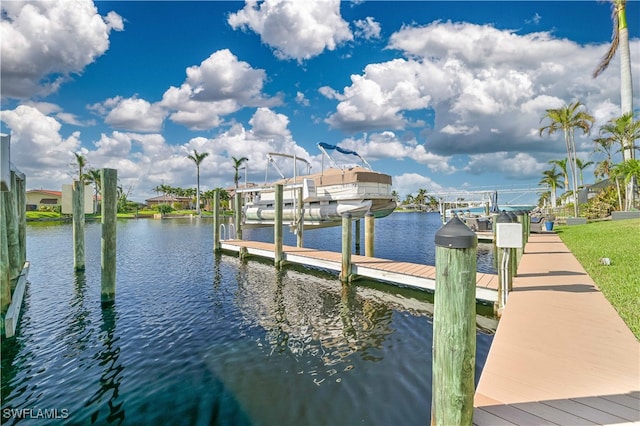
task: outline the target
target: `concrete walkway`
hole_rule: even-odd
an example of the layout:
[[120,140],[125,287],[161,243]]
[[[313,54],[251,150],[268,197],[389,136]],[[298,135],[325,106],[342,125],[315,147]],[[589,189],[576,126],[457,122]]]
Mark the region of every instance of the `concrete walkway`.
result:
[[514,290],[510,295],[501,319],[476,391],[475,399],[474,424],[481,425],[517,424],[522,425],[557,424],[640,424],[640,344],[573,255],[556,234],[532,234],[518,269],[518,275],[514,280]]

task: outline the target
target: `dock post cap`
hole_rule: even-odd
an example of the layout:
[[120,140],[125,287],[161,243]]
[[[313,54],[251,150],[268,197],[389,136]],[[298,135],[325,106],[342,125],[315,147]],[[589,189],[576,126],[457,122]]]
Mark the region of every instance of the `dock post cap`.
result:
[[511,223],[513,222],[511,217],[508,215],[506,211],[502,211],[498,216],[496,220],[496,223]]
[[352,216],[353,215],[349,212],[345,212],[347,213],[343,213],[342,216],[344,218],[351,218]]
[[435,242],[436,246],[448,248],[456,248],[463,249],[477,247],[477,235],[463,223],[457,216],[452,216],[454,217],[450,220],[438,230],[435,236]]

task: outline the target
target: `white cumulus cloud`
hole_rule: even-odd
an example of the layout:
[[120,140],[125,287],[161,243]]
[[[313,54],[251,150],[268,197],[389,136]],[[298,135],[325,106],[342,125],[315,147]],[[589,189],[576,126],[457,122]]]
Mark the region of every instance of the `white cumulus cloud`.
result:
[[247,0],[245,7],[236,13],[231,14],[228,19],[228,23],[235,29],[249,29],[260,35],[263,42],[273,48],[276,56],[282,59],[294,59],[301,61],[320,55],[324,50],[333,50],[341,43],[352,40],[353,36],[347,22],[343,20],[340,14],[340,0],[299,1],[279,0],[266,0],[262,2]]
[[99,15],[92,0],[60,1],[2,1],[1,6],[2,19],[0,23],[2,96],[14,98],[27,98],[34,95],[46,95],[58,90],[59,86],[73,74],[81,73],[85,67],[93,62],[109,48],[109,35],[112,30],[121,31],[124,27],[122,18],[114,12],[109,12],[105,18]]

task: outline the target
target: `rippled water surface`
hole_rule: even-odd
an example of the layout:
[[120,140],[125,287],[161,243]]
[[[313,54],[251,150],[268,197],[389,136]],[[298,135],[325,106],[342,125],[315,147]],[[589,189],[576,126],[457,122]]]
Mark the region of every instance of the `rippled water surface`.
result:
[[[9,416],[10,410],[34,409],[65,417],[68,424],[329,425],[404,425],[429,423],[431,386],[432,305],[418,292],[402,292],[392,287],[343,287],[335,277],[287,270],[278,273],[271,265],[253,261],[243,264],[233,256],[213,257],[211,220],[136,220],[118,222],[116,304],[110,308],[100,307],[100,224],[86,225],[87,271],[74,274],[71,225],[27,225],[28,258],[32,264],[18,334],[2,344],[2,422],[31,424]],[[417,257],[401,259],[429,263],[433,234],[441,224],[418,214],[395,214],[376,223],[376,256],[394,259],[406,252]],[[306,232],[305,246],[339,250],[338,228]],[[477,378],[493,336],[478,332]],[[419,223],[418,231],[407,231],[406,221]],[[258,235],[266,230],[246,232]]]

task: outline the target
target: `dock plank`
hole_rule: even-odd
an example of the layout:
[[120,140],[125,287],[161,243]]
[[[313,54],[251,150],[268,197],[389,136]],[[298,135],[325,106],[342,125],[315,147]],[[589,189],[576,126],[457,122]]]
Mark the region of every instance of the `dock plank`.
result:
[[[357,275],[398,285],[417,288],[424,290],[434,291],[435,287],[436,270],[434,266],[411,263],[358,255],[352,255],[352,264]],[[283,246],[284,257],[287,262],[297,263],[308,266],[324,268],[335,271],[341,271],[342,253],[289,246]],[[274,245],[269,243],[241,240],[225,240],[220,242],[223,250],[239,252],[240,247],[245,247],[249,253],[273,259]],[[497,298],[497,288],[489,285],[476,285],[476,299],[488,302],[495,302]],[[477,273],[477,280],[484,282],[493,282],[492,274]]]
[[513,282],[514,291],[510,295],[498,327],[476,390],[475,406],[480,407],[491,405],[510,405],[558,424],[604,424],[634,422],[640,421],[640,400],[635,398],[640,390],[640,343],[615,311],[577,260],[555,233],[531,235]]

